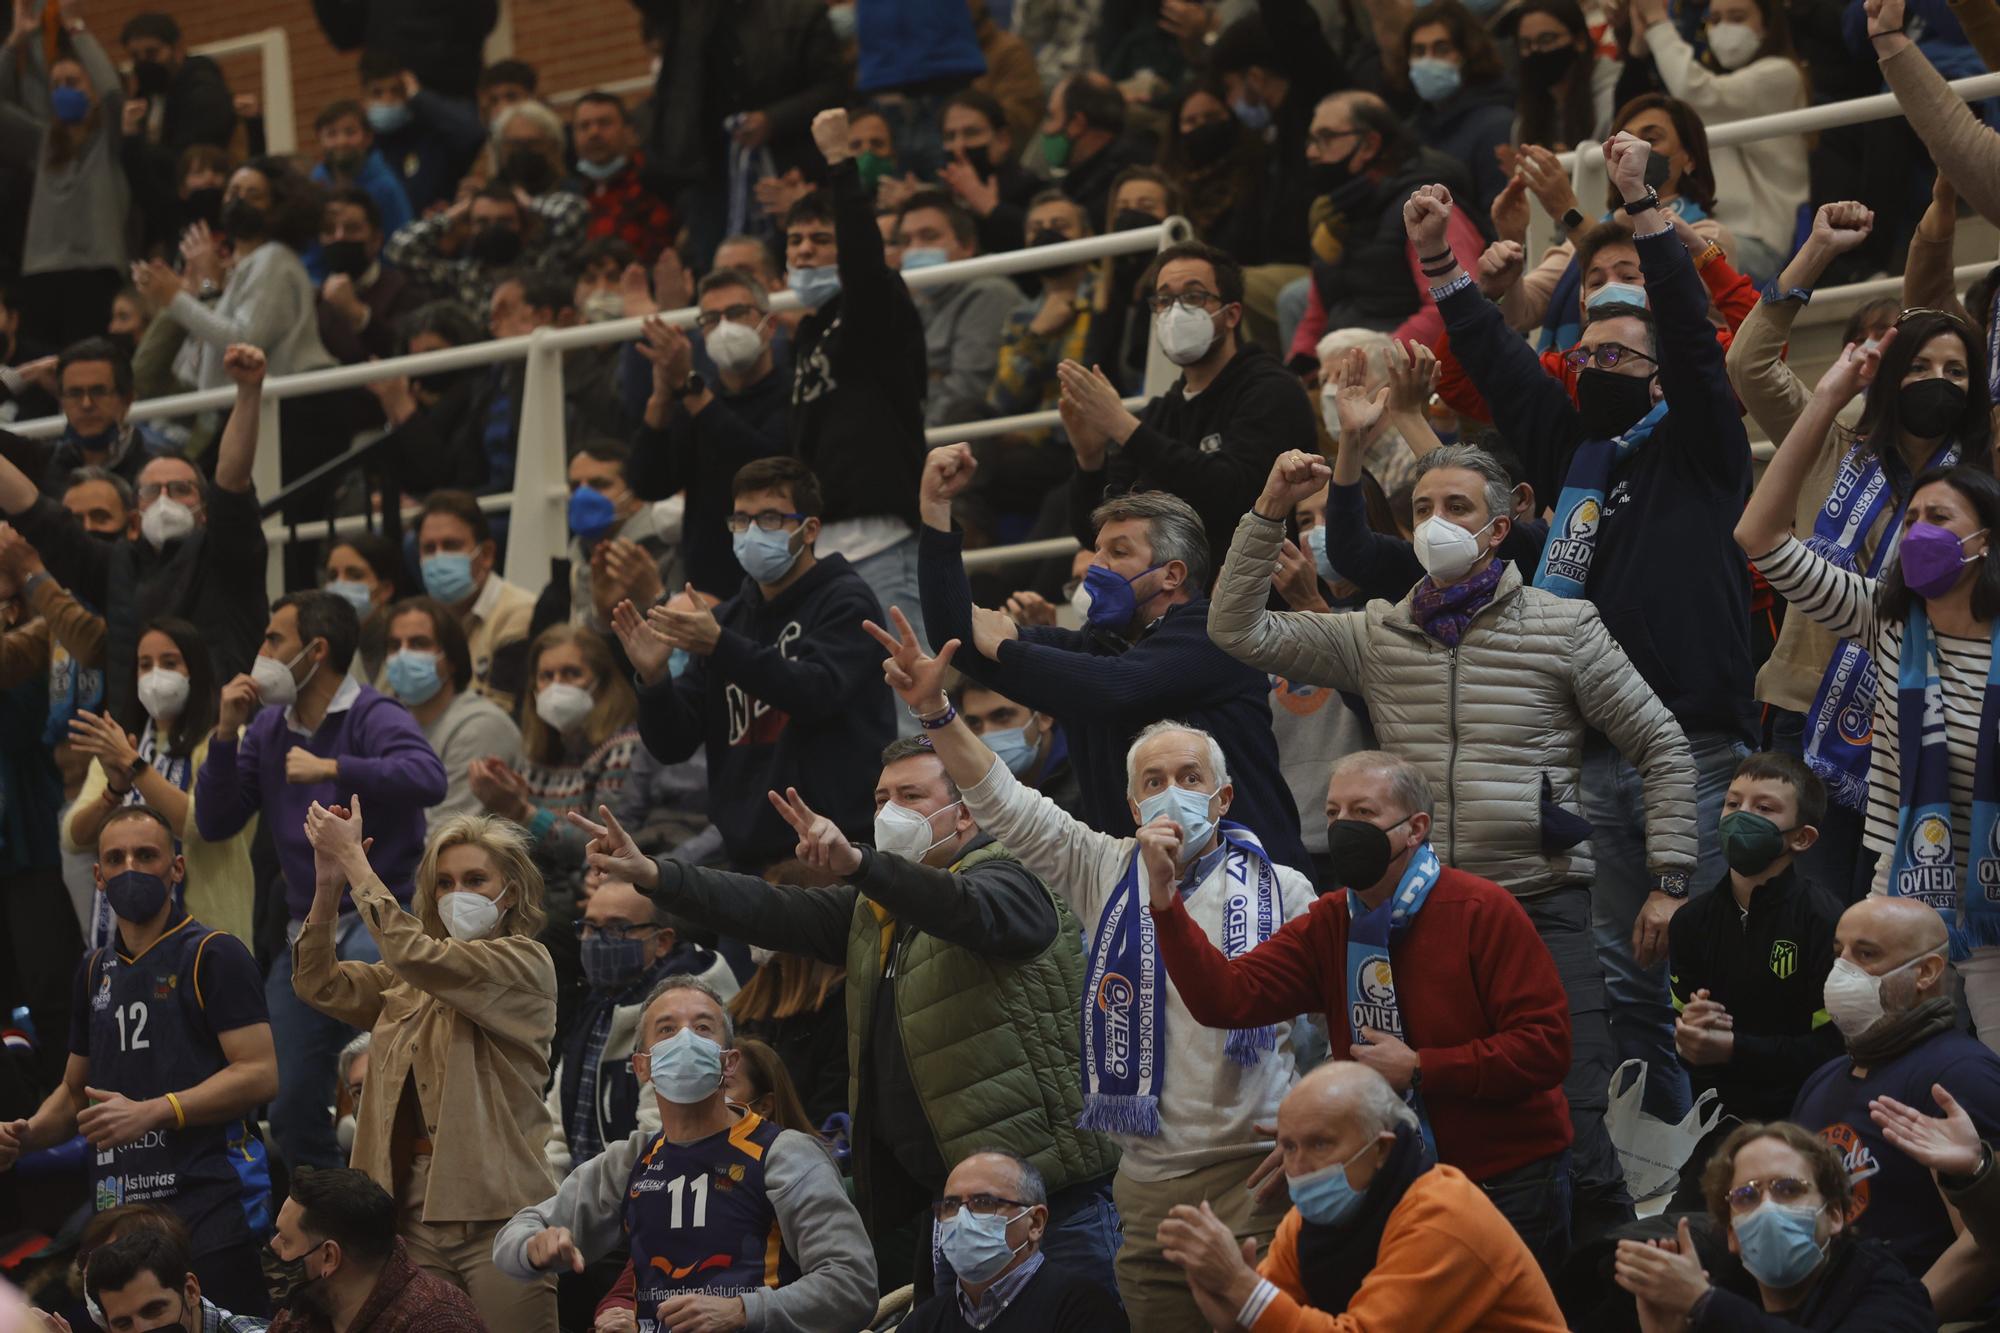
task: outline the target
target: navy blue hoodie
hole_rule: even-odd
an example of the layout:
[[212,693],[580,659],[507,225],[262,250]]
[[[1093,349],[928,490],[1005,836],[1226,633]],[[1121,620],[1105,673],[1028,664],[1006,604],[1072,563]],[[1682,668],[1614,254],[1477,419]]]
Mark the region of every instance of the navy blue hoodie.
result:
[[740,868],[756,870],[793,854],[797,837],[767,801],[767,791],[795,786],[814,810],[833,819],[850,838],[872,842],[873,794],[881,770],[880,752],[896,735],[891,693],[882,679],[883,650],[862,628],[862,620],[884,620],[876,595],[842,556],[827,556],[769,603],[753,580],[713,611],[722,628],[719,644],[708,658],[692,657],[683,675],[640,688],[638,727],[649,752],[664,762],[680,762],[706,744],[711,821],[722,835],[730,862]]

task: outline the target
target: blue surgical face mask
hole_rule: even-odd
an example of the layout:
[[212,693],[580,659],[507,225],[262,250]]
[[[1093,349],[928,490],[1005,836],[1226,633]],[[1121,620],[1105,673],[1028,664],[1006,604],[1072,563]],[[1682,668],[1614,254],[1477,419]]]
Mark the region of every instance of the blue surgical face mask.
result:
[[1209,813],[1214,803],[1214,795],[1174,785],[1139,802],[1139,824],[1146,824],[1164,814],[1182,828],[1182,841],[1179,861],[1184,866],[1206,847],[1215,830],[1215,821]]
[[471,554],[462,552],[441,552],[421,559],[422,580],[427,593],[448,605],[457,603],[471,594],[474,587]]
[[1261,132],[1269,126],[1272,118],[1270,109],[1261,103],[1253,103],[1243,98],[1230,102],[1231,110],[1240,123],[1253,131]]
[[979,738],[1017,776],[1023,776],[1032,769],[1039,757],[1039,742],[1030,742],[1026,736],[1027,727],[1022,727],[988,731]]
[[1137,599],[1134,587],[1138,579],[1163,566],[1151,566],[1130,581],[1107,567],[1094,564],[1086,569],[1082,586],[1089,591],[1091,600],[1087,618],[1090,624],[1111,629],[1123,629],[1131,623],[1137,614]]
[[579,485],[570,497],[568,508],[568,525],[573,535],[587,541],[601,536],[617,523],[615,502],[590,485]]
[[907,272],[938,266],[949,262],[949,256],[941,247],[910,247],[903,251],[901,270]]
[[1819,1209],[1808,1205],[1781,1205],[1768,1199],[1751,1212],[1735,1218],[1732,1224],[1739,1246],[1742,1265],[1761,1284],[1772,1289],[1787,1289],[1798,1286],[1818,1267],[1823,1257],[1823,1247],[1816,1237]]
[[717,1043],[685,1026],[671,1037],[654,1044],[649,1050],[649,1080],[662,1098],[677,1105],[693,1105],[704,1101],[717,1092],[722,1083],[722,1050]]
[[324,591],[340,597],[353,607],[358,618],[365,620],[373,613],[373,603],[371,590],[367,584],[349,580],[334,580],[325,585]]
[[385,680],[398,700],[408,705],[422,705],[437,695],[443,685],[437,657],[433,653],[404,648],[389,656],[385,665]]
[[807,308],[817,309],[839,293],[841,285],[839,272],[836,265],[831,264],[815,268],[790,268],[787,274],[787,285]]
[[792,534],[784,531],[766,532],[754,525],[745,531],[732,535],[732,550],[739,564],[752,579],[763,585],[771,585],[780,582],[796,564],[803,547],[792,547]]
[[404,128],[411,122],[412,112],[407,102],[370,102],[366,107],[366,115],[373,132],[380,134],[394,133]]
[[1606,284],[1590,295],[1585,304],[1586,310],[1594,310],[1604,305],[1625,304],[1645,309],[1649,307],[1646,290],[1642,285],[1614,281]]
[[1428,103],[1441,102],[1459,91],[1462,81],[1462,71],[1458,65],[1448,61],[1431,58],[1419,58],[1410,61],[1408,71],[1412,88],[1422,100]]
[[1366,1190],[1355,1190],[1347,1177],[1347,1167],[1377,1146],[1377,1140],[1371,1139],[1363,1148],[1344,1162],[1337,1162],[1313,1172],[1286,1177],[1291,1199],[1305,1221],[1324,1226],[1338,1226],[1353,1216],[1366,1196]]
[[578,171],[587,178],[600,182],[608,180],[624,170],[628,163],[628,158],[622,155],[601,164],[579,158],[577,165]]
[[1320,523],[1306,533],[1306,542],[1314,559],[1316,569],[1323,580],[1330,584],[1342,582],[1342,576],[1331,566],[1326,551],[1327,529],[1325,523]]
[[1007,1227],[1027,1213],[1027,1208],[1011,1217],[995,1214],[978,1214],[962,1207],[958,1213],[938,1226],[938,1245],[960,1280],[976,1284],[989,1282],[1005,1269],[1020,1247],[1010,1246],[1006,1238]]

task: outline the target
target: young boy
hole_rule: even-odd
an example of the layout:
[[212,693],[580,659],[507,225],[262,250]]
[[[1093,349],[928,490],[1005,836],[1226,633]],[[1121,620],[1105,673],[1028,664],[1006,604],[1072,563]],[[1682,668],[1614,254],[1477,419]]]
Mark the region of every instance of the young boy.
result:
[[[1669,935],[1672,995],[1677,1013],[1676,1046],[1697,1097],[1714,1087],[1730,1121],[1785,1120],[1800,1088],[1812,1071],[1843,1053],[1842,1038],[1823,1010],[1822,988],[1834,956],[1834,932],[1843,904],[1796,873],[1793,860],[1816,842],[1828,799],[1822,782],[1801,760],[1787,753],[1752,753],[1738,766],[1726,796],[1719,830],[1730,872],[1714,892],[1698,892],[1671,920]],[[1734,1124],[1724,1122],[1696,1151],[1684,1168],[1674,1207],[1699,1198],[1699,1175],[1715,1145]]]

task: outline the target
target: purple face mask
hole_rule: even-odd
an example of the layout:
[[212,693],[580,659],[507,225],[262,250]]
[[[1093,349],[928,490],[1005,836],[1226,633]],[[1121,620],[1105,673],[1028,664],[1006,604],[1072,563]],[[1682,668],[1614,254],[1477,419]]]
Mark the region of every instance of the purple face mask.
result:
[[[1969,562],[1963,553],[1962,540],[1948,529],[1918,521],[1907,528],[1901,540],[1899,559],[1906,586],[1917,595],[1927,599],[1947,593],[1956,583],[1965,564]],[[1978,559],[1983,552],[1970,558]]]

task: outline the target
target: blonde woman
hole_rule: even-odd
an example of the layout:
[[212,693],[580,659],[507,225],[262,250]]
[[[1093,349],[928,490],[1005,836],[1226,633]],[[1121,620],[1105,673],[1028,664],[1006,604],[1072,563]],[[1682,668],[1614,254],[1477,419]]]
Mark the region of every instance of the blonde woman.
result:
[[[300,999],[336,1019],[372,1031],[369,1074],[360,1100],[351,1162],[399,1199],[399,1232],[418,1265],[467,1289],[491,1329],[547,1329],[557,1323],[553,1281],[523,1285],[495,1270],[490,1259],[493,1237],[514,1213],[554,1192],[541,1149],[550,1128],[542,1099],[556,1010],[556,976],[548,950],[534,938],[545,923],[542,879],[521,829],[488,815],[453,816],[432,828],[417,873],[412,910],[406,913],[369,865],[358,798],[351,810],[311,805],[305,833],[315,852],[315,897],[295,948],[293,986]],[[335,961],[334,936],[343,888],[381,951],[381,963]]]
[[488,810],[523,826],[552,893],[563,903],[580,887],[586,838],[561,816],[571,810],[587,813],[606,803],[622,817],[644,815],[626,805],[627,793],[643,801],[643,792],[627,784],[638,743],[636,698],[626,673],[618,669],[603,638],[587,628],[558,623],[545,630],[531,645],[527,658],[534,695],[522,723],[522,765],[518,771],[494,756],[474,761],[467,773],[473,793]]

